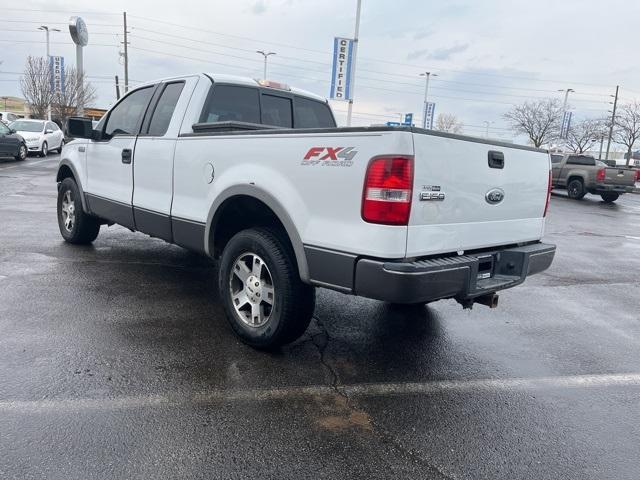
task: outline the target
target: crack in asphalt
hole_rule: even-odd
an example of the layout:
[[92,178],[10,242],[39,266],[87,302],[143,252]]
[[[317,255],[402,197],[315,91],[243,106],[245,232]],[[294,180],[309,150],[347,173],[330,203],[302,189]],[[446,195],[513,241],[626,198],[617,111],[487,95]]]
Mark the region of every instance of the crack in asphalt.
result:
[[[318,350],[321,365],[329,372],[332,378],[330,388],[346,402],[347,408],[353,412],[365,414],[373,427],[371,430],[381,443],[389,446],[405,458],[425,468],[437,478],[449,480],[453,480],[457,478],[444,472],[437,466],[422,457],[415,451],[406,447],[387,430],[380,427],[374,421],[364,410],[358,406],[355,400],[351,398],[341,386],[338,370],[326,359],[326,352],[331,340],[335,340],[330,335],[326,327],[320,318],[313,316],[321,333],[311,335],[310,341]],[[319,342],[315,339],[319,338],[324,339]]]

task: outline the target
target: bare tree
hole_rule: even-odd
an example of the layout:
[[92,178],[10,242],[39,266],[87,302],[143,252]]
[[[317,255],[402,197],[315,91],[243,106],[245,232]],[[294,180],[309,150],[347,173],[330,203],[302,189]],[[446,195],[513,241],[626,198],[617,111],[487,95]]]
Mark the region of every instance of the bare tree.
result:
[[633,146],[640,137],[640,103],[637,101],[622,105],[619,109],[615,119],[614,129],[614,133],[613,137],[616,142],[627,147],[627,166],[631,161]]
[[76,114],[77,108],[81,105],[85,107],[92,103],[96,100],[96,89],[87,81],[83,75],[81,79],[77,76],[76,69],[72,67],[65,69],[65,85],[64,92],[58,92],[53,95],[52,108],[52,117],[65,126],[68,118]]
[[52,99],[52,91],[50,82],[49,67],[47,60],[43,57],[34,57],[28,56],[23,75],[20,81],[22,93],[29,105],[32,116],[39,118],[46,118],[48,107]]
[[532,144],[536,147],[540,147],[551,142],[559,136],[560,127],[563,110],[561,103],[556,99],[542,99],[514,106],[511,110],[504,114],[504,118],[510,123],[512,129],[517,133],[527,135]]
[[462,133],[463,129],[463,125],[454,114],[445,113],[441,113],[437,116],[436,123],[436,130],[452,133]]
[[603,130],[603,121],[600,119],[586,119],[582,121],[571,125],[567,133],[566,144],[567,148],[574,153],[583,153],[588,150],[591,146],[601,138]]

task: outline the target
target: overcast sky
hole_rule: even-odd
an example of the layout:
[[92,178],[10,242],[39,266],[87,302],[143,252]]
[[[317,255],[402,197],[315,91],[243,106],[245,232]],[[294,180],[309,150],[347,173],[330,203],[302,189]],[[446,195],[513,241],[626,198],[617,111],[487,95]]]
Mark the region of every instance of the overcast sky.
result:
[[[620,84],[622,101],[640,97],[640,64],[637,60],[639,1],[552,0],[520,1],[495,0],[455,1],[363,0],[354,110],[354,124],[381,123],[399,118],[399,113],[414,112],[421,117],[424,84],[418,73],[428,70],[439,74],[431,83],[430,100],[436,102],[436,113],[454,113],[465,125],[465,133],[484,136],[484,120],[492,122],[490,137],[512,139],[501,116],[512,104],[539,97],[564,97],[558,89],[574,88],[569,102],[577,118],[606,115],[615,85]],[[115,101],[114,74],[124,75],[119,57],[122,38],[122,12],[127,10],[131,36],[129,73],[132,84],[165,76],[203,71],[262,77],[262,60],[254,50],[271,50],[278,54],[270,58],[270,78],[328,96],[333,36],[353,36],[356,1],[350,0],[246,0],[223,1],[185,0],[174,2],[144,0],[99,2],[72,0],[34,1],[24,0],[2,9],[0,26],[0,95],[21,95],[17,81],[27,55],[45,55],[44,33],[35,29],[44,22],[63,31],[51,35],[51,54],[63,55],[67,64],[75,64],[75,52],[66,26],[70,15],[83,15],[89,28],[89,46],[85,50],[85,71],[98,91],[97,107],[108,107]],[[333,102],[340,123],[345,119],[346,103]]]

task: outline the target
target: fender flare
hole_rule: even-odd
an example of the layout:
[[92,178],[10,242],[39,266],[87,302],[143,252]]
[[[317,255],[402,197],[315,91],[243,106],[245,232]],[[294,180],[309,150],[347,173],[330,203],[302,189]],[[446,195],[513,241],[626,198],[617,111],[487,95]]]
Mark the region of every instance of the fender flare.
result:
[[71,170],[72,174],[80,192],[82,206],[85,213],[90,213],[88,207],[84,193],[82,185],[81,180],[75,167],[71,161],[67,159],[62,159],[58,165],[58,169],[56,175],[56,182],[61,182],[60,176],[60,172],[63,166],[67,167]]
[[255,198],[263,203],[273,211],[284,227],[291,243],[293,248],[300,276],[303,281],[308,282],[310,278],[307,261],[302,240],[294,223],[287,211],[277,199],[270,193],[254,185],[249,184],[245,185],[238,185],[230,187],[218,194],[209,210],[205,230],[205,250],[207,255],[211,257],[214,253],[210,251],[210,236],[214,218],[220,207],[225,201],[232,197],[241,195]]

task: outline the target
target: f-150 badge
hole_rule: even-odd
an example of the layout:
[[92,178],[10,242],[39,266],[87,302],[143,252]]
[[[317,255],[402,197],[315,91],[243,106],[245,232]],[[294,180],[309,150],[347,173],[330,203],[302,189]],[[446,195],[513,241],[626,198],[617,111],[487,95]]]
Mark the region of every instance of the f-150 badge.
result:
[[355,147],[312,147],[307,152],[302,161],[301,165],[305,166],[310,165],[349,167],[353,165],[353,159],[358,153]]
[[423,186],[423,190],[420,194],[420,201],[444,201],[445,197],[446,197],[445,193],[441,191],[441,186],[437,185],[429,186]]

